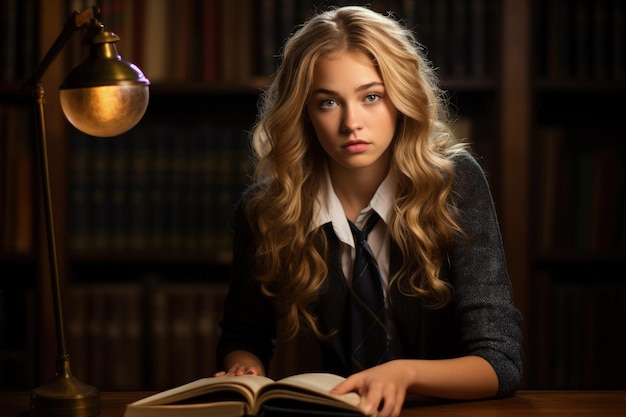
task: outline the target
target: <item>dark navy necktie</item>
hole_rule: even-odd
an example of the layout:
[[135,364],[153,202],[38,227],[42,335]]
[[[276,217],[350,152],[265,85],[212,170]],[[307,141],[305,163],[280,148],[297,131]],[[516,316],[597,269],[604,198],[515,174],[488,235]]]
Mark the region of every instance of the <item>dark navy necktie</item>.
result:
[[377,262],[367,241],[368,235],[380,218],[377,213],[373,212],[363,230],[359,230],[353,223],[349,221],[355,241],[356,252],[352,279],[350,303],[351,321],[351,342],[352,352],[351,363],[354,373],[390,360],[390,355],[384,297],[381,277]]

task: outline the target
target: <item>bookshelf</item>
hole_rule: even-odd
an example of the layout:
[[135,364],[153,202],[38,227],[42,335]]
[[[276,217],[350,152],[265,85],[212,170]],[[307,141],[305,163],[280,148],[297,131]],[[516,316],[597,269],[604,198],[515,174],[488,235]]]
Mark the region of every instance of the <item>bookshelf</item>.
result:
[[[68,124],[61,113],[55,88],[85,54],[78,35],[46,73],[46,115],[59,261],[69,353],[73,356],[72,371],[79,379],[103,389],[162,389],[209,372],[213,331],[229,270],[229,236],[226,221],[231,204],[246,183],[246,132],[254,121],[257,97],[276,65],[276,54],[285,38],[313,7],[331,2],[276,0],[222,2],[217,0],[149,0],[115,0],[100,0],[106,27],[120,35],[119,51],[123,58],[139,65],[152,82],[149,109],[138,126],[118,139],[85,138]],[[459,0],[439,1],[383,0],[370,2],[377,11],[392,10],[417,30],[460,118],[456,131],[471,138],[490,183],[500,220],[516,305],[523,312],[526,357],[525,388],[625,388],[626,365],[617,359],[626,346],[614,324],[626,316],[623,272],[626,254],[623,187],[625,151],[619,113],[626,94],[626,75],[623,67],[624,7],[620,1],[576,0],[570,16],[559,11],[565,0]],[[41,239],[37,174],[29,146],[15,132],[28,132],[30,104],[14,95],[29,66],[15,67],[0,82],[1,162],[0,196],[13,205],[2,204],[1,282],[3,315],[0,324],[0,359],[24,378],[0,381],[0,387],[30,389],[54,375],[54,354],[40,347],[55,345],[45,243]],[[86,0],[27,0],[36,6],[29,23],[39,28],[37,37],[18,41],[24,49],[41,58],[71,12],[94,5]],[[280,346],[274,371],[278,377],[298,369],[294,353],[311,345],[306,339]],[[580,165],[593,173],[587,197],[567,195],[579,177],[563,166]],[[121,349],[128,352],[108,376],[92,363]],[[195,366],[170,360],[185,338],[196,340],[185,360],[194,358]],[[194,326],[181,325],[167,311],[198,318]],[[586,63],[574,52],[577,47],[589,52]],[[27,191],[18,199],[8,199],[14,189]],[[573,24],[588,14],[589,28]],[[166,343],[154,340],[177,334]],[[564,26],[573,32],[561,39]],[[5,280],[6,272],[20,280]]]
[[626,364],[620,357],[626,346],[626,339],[616,323],[626,316],[626,277],[623,272],[626,261],[624,197],[625,193],[624,172],[626,157],[621,111],[626,94],[626,71],[624,64],[626,7],[623,2],[578,0],[573,2],[553,1],[547,2],[535,1],[533,13],[536,21],[533,42],[534,55],[532,93],[532,134],[529,146],[536,160],[531,177],[532,188],[535,192],[530,204],[530,220],[534,226],[531,235],[531,264],[534,307],[529,315],[534,331],[534,343],[530,352],[535,364],[531,379],[533,386],[540,388],[582,389],[606,387],[624,389]]
[[[0,366],[3,370],[3,375],[10,375],[15,384],[22,386],[31,383],[37,366],[33,359],[37,357],[36,326],[37,322],[36,303],[37,272],[36,255],[39,244],[36,206],[39,202],[35,189],[37,177],[37,165],[33,153],[35,142],[32,130],[33,113],[31,100],[18,92],[20,83],[15,81],[23,78],[34,69],[36,58],[36,33],[33,29],[36,22],[36,0],[2,2],[0,6],[0,29],[3,41],[0,45],[0,264]],[[4,376],[0,380],[0,390],[6,385]]]

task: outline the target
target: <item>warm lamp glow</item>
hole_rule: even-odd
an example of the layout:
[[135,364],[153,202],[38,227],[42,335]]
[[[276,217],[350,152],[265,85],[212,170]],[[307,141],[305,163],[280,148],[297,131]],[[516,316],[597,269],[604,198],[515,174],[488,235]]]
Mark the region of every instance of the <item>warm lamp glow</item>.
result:
[[103,31],[94,36],[90,41],[89,57],[73,70],[67,77],[60,89],[60,101],[63,112],[72,125],[88,135],[100,137],[110,137],[119,135],[133,128],[142,118],[147,108],[149,97],[149,82],[140,69],[136,65],[120,59],[115,44],[119,39],[114,33]]
[[108,137],[120,135],[134,127],[143,116],[147,108],[149,91],[147,86],[137,85],[118,85],[116,86],[106,86],[60,90],[60,101],[63,112],[72,125],[81,131],[89,135],[99,137]]

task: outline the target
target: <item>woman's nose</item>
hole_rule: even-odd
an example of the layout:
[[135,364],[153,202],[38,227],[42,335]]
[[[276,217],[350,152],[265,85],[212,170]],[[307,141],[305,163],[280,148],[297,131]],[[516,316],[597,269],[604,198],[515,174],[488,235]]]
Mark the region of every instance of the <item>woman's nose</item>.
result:
[[344,105],[344,111],[342,123],[342,130],[348,132],[352,132],[358,130],[362,127],[362,120],[358,110],[358,106]]

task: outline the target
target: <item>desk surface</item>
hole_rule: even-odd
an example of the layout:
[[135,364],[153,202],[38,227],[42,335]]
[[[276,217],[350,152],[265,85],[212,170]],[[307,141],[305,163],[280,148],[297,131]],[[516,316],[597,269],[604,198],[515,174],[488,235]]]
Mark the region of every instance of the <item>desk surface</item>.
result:
[[[456,416],[506,417],[529,416],[536,417],[569,416],[574,417],[579,416],[626,417],[626,391],[519,391],[514,397],[498,400],[491,400],[464,402],[426,402],[407,405],[402,413],[403,417],[431,416],[435,415],[439,417]],[[100,417],[122,417],[126,404],[152,394],[147,392],[101,392],[101,412]],[[29,415],[29,392],[0,392],[0,417],[25,417]]]

